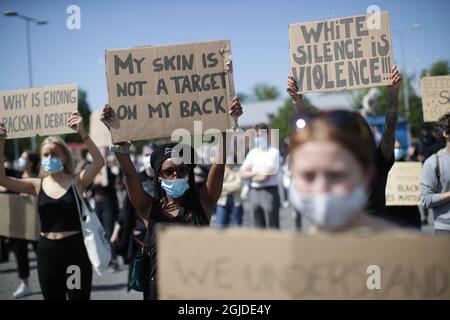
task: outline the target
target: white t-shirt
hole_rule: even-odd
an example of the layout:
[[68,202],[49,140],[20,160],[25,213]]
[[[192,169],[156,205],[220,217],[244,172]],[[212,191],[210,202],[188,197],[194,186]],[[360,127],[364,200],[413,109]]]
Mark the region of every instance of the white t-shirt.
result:
[[267,150],[264,150],[260,148],[254,148],[250,150],[245,159],[242,165],[241,170],[246,170],[250,167],[253,172],[267,174],[267,171],[269,171],[270,175],[267,179],[261,182],[251,182],[251,187],[256,188],[275,186],[279,185],[278,184],[278,175],[280,164],[280,157],[279,150],[275,148],[271,147]]

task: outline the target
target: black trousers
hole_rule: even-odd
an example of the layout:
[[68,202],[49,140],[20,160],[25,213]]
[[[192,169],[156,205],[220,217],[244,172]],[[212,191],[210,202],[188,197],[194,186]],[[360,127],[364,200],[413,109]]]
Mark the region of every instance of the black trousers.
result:
[[66,300],[68,296],[68,300],[89,300],[90,296],[92,280],[92,267],[84,243],[82,234],[81,233],[58,240],[50,240],[41,236],[38,245],[38,273],[41,290],[45,300]]
[[31,241],[23,239],[9,239],[13,242],[14,252],[16,257],[18,269],[18,273],[19,279],[25,279],[29,277],[29,264],[28,247],[28,243],[32,243],[33,249],[37,254],[37,241]]

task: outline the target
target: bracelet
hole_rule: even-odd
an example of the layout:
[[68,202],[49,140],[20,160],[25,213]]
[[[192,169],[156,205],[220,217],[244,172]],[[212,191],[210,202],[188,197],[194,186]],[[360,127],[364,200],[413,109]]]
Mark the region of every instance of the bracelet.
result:
[[124,143],[120,145],[116,145],[114,144],[109,146],[109,148],[108,148],[110,152],[118,153],[127,154],[130,152],[130,148],[131,144],[127,142]]

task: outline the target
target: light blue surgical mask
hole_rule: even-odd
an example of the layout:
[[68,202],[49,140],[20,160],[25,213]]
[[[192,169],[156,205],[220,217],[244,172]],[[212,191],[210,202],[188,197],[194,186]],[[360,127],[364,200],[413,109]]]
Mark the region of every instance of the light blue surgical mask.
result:
[[262,149],[267,149],[268,142],[267,144],[267,138],[263,136],[256,136],[254,139],[255,146]]
[[59,157],[45,157],[47,158],[42,158],[41,163],[42,168],[47,172],[51,174],[57,173],[62,171],[64,169],[62,161]]
[[17,169],[20,171],[24,171],[26,166],[27,162],[24,158],[20,157],[17,161]]
[[395,148],[394,151],[395,160],[397,160],[397,161],[401,159],[405,155],[405,151],[401,148]]
[[161,185],[167,194],[173,198],[178,198],[182,196],[189,188],[188,178],[186,177],[187,178],[177,179],[161,179]]

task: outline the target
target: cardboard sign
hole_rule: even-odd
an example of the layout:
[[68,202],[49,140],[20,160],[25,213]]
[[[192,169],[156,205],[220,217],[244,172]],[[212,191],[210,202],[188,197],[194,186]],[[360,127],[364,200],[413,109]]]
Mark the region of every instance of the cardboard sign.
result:
[[386,190],[386,206],[416,206],[420,204],[420,188],[422,169],[422,162],[395,162],[388,175]]
[[293,24],[289,24],[289,34],[291,73],[296,80],[299,88],[299,93],[334,91],[387,85],[391,84],[392,53],[389,16],[388,12],[380,12],[370,15],[363,15],[313,22]]
[[89,122],[89,128],[90,136],[94,143],[99,147],[107,147],[112,144],[111,138],[111,134],[107,128],[100,120],[101,110],[91,112]]
[[40,232],[39,219],[36,205],[37,201],[35,197],[29,196],[24,198],[17,194],[0,193],[0,235],[6,237],[31,240],[38,240]]
[[450,111],[450,74],[449,76],[445,76],[425,77],[421,79],[421,88],[423,111],[424,122],[433,122],[438,120],[442,116]]
[[67,121],[71,113],[77,110],[78,102],[78,88],[77,84],[62,85],[0,92],[0,122],[4,124],[8,135],[8,139],[12,139],[36,136],[56,135],[76,132],[67,126]]
[[201,120],[203,129],[216,128],[223,131],[231,127],[232,118],[227,114],[228,103],[233,93],[233,83],[231,63],[231,52],[229,40],[175,45],[140,47],[122,50],[106,51],[106,62],[109,103],[116,113],[116,119],[111,130],[113,142],[155,138],[170,137],[174,129],[183,128],[193,132],[194,120]]
[[217,230],[208,228],[171,227],[158,230],[158,261],[159,293],[161,299],[367,299],[450,299],[450,237],[401,232],[388,232],[368,234],[345,233],[333,235],[310,235],[297,233],[273,231],[259,231],[252,229]]

